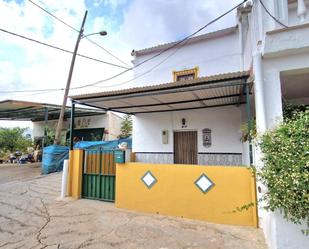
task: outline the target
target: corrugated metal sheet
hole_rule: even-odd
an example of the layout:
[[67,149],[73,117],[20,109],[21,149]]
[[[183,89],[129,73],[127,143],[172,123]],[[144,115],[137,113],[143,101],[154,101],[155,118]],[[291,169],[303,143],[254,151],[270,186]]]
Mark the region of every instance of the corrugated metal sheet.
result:
[[82,104],[98,107],[108,110],[134,114],[141,113],[167,111],[187,110],[194,109],[205,108],[215,106],[233,105],[244,103],[244,86],[248,84],[249,72],[244,72],[237,72],[198,78],[193,80],[174,82],[157,85],[105,92],[73,96],[72,99]]
[[80,95],[70,96],[71,99],[78,100],[86,99],[91,98],[96,98],[110,96],[125,95],[135,93],[154,91],[174,88],[175,89],[183,87],[198,85],[209,84],[213,84],[217,83],[219,84],[223,82],[225,83],[229,81],[234,81],[241,78],[246,78],[250,76],[250,71],[240,71],[238,72],[233,72],[222,74],[214,75],[212,76],[200,77],[196,79],[183,81],[172,82],[155,85],[125,89],[110,91],[94,93],[84,94]]
[[[61,109],[61,105],[57,105],[42,103],[31,102],[14,100],[5,100],[0,102],[0,120],[11,120],[34,121],[41,121],[45,119],[45,109],[48,108],[48,120],[58,119]],[[86,108],[75,108],[75,117],[106,114],[105,111]],[[71,107],[66,107],[65,113],[65,117],[70,117]]]

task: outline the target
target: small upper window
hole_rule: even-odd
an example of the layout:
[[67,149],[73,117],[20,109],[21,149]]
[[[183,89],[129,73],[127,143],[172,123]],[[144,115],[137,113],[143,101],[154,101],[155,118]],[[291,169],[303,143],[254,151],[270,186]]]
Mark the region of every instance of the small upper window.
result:
[[181,71],[173,71],[173,77],[174,81],[180,81],[196,79],[198,76],[198,67],[195,67],[195,68],[183,70]]

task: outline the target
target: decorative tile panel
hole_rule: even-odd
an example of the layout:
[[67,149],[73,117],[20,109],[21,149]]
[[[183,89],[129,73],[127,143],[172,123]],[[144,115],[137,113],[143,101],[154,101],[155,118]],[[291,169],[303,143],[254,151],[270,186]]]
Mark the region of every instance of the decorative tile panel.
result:
[[204,174],[203,174],[195,181],[195,185],[204,193],[205,193],[211,189],[214,185],[214,183]]
[[242,160],[242,154],[221,154],[217,153],[213,154],[209,153],[199,153],[198,156],[198,164],[201,165],[210,165],[208,166],[217,165],[235,166],[239,166],[243,165]]
[[173,153],[137,153],[139,152],[135,153],[135,161],[138,162],[148,163],[161,164],[173,164],[174,162],[174,157]]
[[144,184],[150,189],[157,181],[157,180],[150,171],[147,171],[141,179]]
[[[217,153],[198,153],[198,164],[201,165],[213,166],[217,165],[224,166],[239,166],[243,165],[242,160],[242,154],[232,154],[225,153],[227,154],[221,153],[223,154]],[[174,154],[172,153],[160,153],[152,152],[146,153],[148,152],[136,152],[135,155],[135,161],[138,162],[158,164],[173,164],[174,162]]]

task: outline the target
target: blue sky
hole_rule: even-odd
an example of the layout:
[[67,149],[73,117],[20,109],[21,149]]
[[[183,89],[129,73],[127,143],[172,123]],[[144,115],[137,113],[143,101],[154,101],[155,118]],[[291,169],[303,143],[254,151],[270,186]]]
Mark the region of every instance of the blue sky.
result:
[[[95,36],[90,37],[95,41],[128,63],[133,59],[130,54],[133,49],[140,49],[171,41],[177,40],[189,34],[223,12],[237,4],[241,0],[224,0],[220,1],[214,0],[129,0],[31,0],[79,30],[85,10],[89,10],[85,28],[84,34],[106,30],[109,34],[103,37]],[[58,92],[30,95],[34,93],[1,93],[1,91],[31,89],[54,88],[61,88],[65,85],[71,59],[71,55],[49,48],[0,32],[0,100],[9,99],[25,100],[61,104],[63,92]],[[77,33],[51,17],[27,0],[0,0],[0,28],[42,41],[72,51],[76,42]],[[72,86],[76,86],[91,83],[113,75],[119,73],[121,69],[78,58],[74,70]],[[102,50],[85,40],[82,40],[79,50],[80,53],[103,60],[118,64],[119,62]],[[204,31],[208,32],[235,25],[236,18],[234,12]],[[112,89],[112,85],[133,77],[131,72],[110,82],[103,83],[106,90]],[[88,88],[83,90],[83,93],[88,92],[98,91],[98,88]],[[78,91],[72,91],[71,94],[78,94]],[[131,83],[124,87],[130,87]]]

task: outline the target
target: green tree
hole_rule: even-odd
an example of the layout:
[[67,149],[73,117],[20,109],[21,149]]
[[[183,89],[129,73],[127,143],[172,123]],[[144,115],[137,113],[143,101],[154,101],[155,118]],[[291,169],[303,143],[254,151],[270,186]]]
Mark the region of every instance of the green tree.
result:
[[21,151],[25,152],[27,148],[28,147],[32,145],[32,141],[31,138],[27,137],[24,133],[27,128],[21,128],[18,127],[14,128],[0,128],[0,150],[3,151],[8,151],[13,152],[18,150]]
[[121,135],[120,133],[119,138],[127,138],[131,136],[132,134],[132,116],[130,115],[126,115],[123,120],[121,124]]

